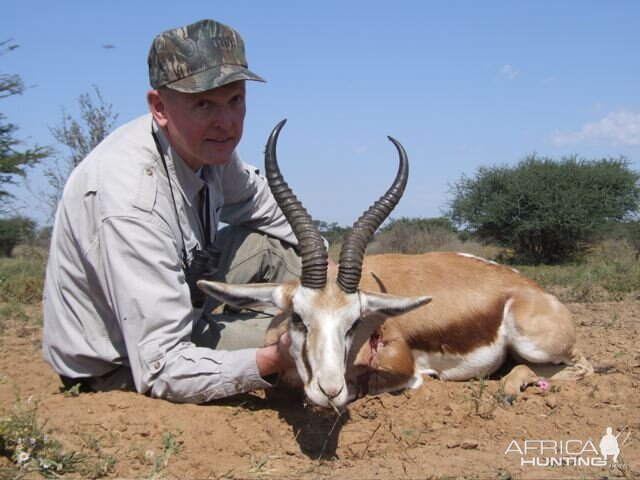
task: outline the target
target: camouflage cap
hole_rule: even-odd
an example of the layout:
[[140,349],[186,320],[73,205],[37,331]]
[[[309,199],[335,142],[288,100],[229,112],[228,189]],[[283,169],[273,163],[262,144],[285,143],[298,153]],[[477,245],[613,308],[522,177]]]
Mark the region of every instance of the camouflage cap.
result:
[[206,19],[192,24],[163,32],[154,39],[148,57],[150,85],[155,89],[163,87],[186,93],[197,93],[221,86],[237,80],[255,80],[264,82],[265,80],[248,69],[243,40],[234,29],[213,20]]

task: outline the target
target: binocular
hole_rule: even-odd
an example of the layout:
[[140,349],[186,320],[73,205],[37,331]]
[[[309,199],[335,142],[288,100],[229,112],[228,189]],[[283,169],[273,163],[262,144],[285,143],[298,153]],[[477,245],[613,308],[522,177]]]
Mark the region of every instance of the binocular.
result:
[[190,292],[192,306],[195,308],[202,308],[207,295],[197,287],[197,281],[203,279],[208,280],[212,280],[218,268],[218,265],[222,250],[214,246],[209,246],[204,250],[196,250],[190,263],[186,269],[185,276]]

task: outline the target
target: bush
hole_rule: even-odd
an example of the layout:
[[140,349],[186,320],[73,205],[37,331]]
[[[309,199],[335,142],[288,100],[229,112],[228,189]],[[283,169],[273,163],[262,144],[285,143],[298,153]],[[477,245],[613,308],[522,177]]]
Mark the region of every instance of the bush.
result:
[[463,177],[452,188],[454,197],[449,206],[448,216],[459,226],[465,226],[485,241],[497,242],[501,246],[513,249],[517,261],[528,263],[556,263],[581,257],[599,240],[605,228],[613,222],[622,222],[630,214],[640,209],[640,174],[629,169],[629,161],[624,158],[587,161],[571,157],[557,161],[547,158],[539,158],[534,155],[521,162],[515,167],[481,167],[474,178]]
[[338,262],[342,244],[351,230],[351,227],[343,227],[338,225],[337,222],[328,223],[323,221],[314,221],[314,223],[322,235],[329,243],[329,256],[336,262]]
[[620,233],[620,237],[625,240],[634,253],[635,259],[637,262],[640,258],[640,221],[632,221],[617,225]]
[[404,217],[399,219],[391,219],[374,238],[366,250],[367,254],[397,253],[412,254],[419,254],[434,251],[454,251],[468,253],[494,259],[501,249],[495,247],[483,245],[470,239],[466,232],[457,232],[451,221],[445,218],[408,218]]
[[631,261],[634,254],[628,243],[623,239],[615,239],[611,238],[604,241],[594,248],[582,261],[552,266],[548,265],[536,266],[517,266],[521,272],[558,296],[562,301],[575,302],[618,301],[639,298],[640,288],[640,263]]
[[21,258],[10,258],[0,259],[0,302],[31,304],[40,302],[44,284],[44,274],[46,265],[46,261],[43,256],[35,255],[31,255]]
[[0,219],[0,255],[8,257],[12,256],[15,247],[20,243],[32,240],[34,238],[36,225],[34,221],[28,218],[20,216],[16,216],[11,218]]
[[451,221],[445,218],[411,218],[403,217],[399,219],[391,219],[377,234],[369,252],[383,253],[390,252],[409,254],[417,254],[441,249],[445,245],[450,244],[456,240],[457,232]]

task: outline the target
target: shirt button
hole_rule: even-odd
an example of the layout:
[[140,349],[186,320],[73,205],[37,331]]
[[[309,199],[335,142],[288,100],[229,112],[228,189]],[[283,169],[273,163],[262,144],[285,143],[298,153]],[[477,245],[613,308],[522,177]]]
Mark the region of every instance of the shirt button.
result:
[[145,167],[145,172],[148,176],[152,176],[153,174],[153,169],[152,171],[151,167]]
[[162,364],[158,361],[157,361],[153,363],[153,368],[155,369],[159,369],[161,365]]

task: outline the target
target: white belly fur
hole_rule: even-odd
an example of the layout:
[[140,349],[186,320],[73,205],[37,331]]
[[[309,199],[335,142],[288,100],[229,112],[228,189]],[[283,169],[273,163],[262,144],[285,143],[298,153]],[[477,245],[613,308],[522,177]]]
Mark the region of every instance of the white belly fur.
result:
[[426,352],[419,350],[412,351],[415,363],[416,373],[420,375],[436,375],[440,380],[460,381],[491,374],[499,368],[505,360],[507,353],[507,341],[505,327],[501,325],[496,339],[493,344],[481,347],[466,354],[451,354],[436,352]]

